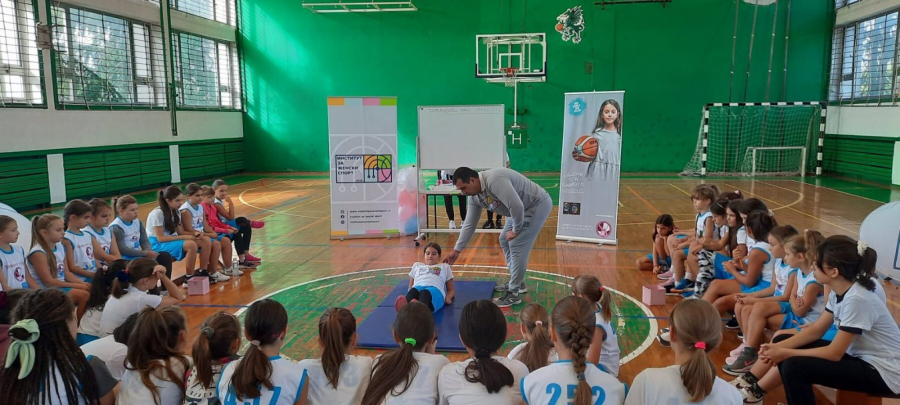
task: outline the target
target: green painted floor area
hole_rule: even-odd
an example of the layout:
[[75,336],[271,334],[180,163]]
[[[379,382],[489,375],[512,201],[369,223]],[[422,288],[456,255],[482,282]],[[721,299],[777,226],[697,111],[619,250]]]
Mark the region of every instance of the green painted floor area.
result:
[[[396,268],[353,273],[311,281],[284,290],[269,297],[285,305],[289,315],[288,337],[282,351],[289,357],[299,359],[319,356],[317,320],[326,309],[321,303],[328,302],[330,306],[348,308],[360,323],[374,310],[399,282],[407,280],[408,268]],[[504,310],[508,325],[508,335],[502,352],[506,353],[523,340],[518,315],[522,308],[529,303],[541,304],[550,311],[557,301],[571,294],[570,286],[571,280],[565,276],[528,271],[527,277],[529,290],[523,303]],[[613,299],[615,316],[613,320],[623,359],[640,348],[655,331],[647,309],[637,301],[616,292]],[[476,266],[469,266],[453,272],[458,280],[474,280],[497,281],[509,276],[502,269]]]

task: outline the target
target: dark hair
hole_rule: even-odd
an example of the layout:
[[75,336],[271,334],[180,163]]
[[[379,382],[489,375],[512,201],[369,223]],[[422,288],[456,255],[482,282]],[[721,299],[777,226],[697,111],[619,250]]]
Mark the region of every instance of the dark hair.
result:
[[[591,344],[595,328],[595,319],[594,306],[584,298],[569,296],[559,301],[552,311],[551,316],[552,325],[557,335],[559,342],[572,351],[572,362],[576,375],[583,375],[586,370],[586,354]],[[590,385],[583,379],[579,378],[575,392],[574,405],[591,405],[592,394]]]
[[737,241],[737,237],[738,231],[741,227],[744,227],[743,219],[740,214],[740,209],[742,205],[742,200],[732,200],[727,204],[727,209],[732,211],[735,215],[735,224],[734,229],[729,228],[729,249],[735,249],[738,245]]
[[612,314],[611,292],[606,289],[602,284],[598,278],[592,275],[580,275],[575,277],[572,283],[573,294],[580,295],[592,303],[599,303],[601,308],[601,314],[607,322],[611,322]]
[[435,242],[431,242],[427,244],[426,244],[424,248],[423,247],[423,252],[426,252],[428,248],[434,248],[437,252],[439,256],[442,254],[442,250],[441,246],[437,243]]
[[[32,371],[20,380],[18,376],[22,365],[16,356],[9,367],[0,369],[0,390],[3,394],[4,403],[37,405],[51,403],[54,396],[71,400],[82,397],[87,404],[99,404],[100,394],[96,378],[86,358],[78,346],[68,327],[68,323],[74,316],[74,304],[67,294],[58,289],[48,288],[25,293],[13,311],[13,321],[17,322],[26,319],[33,319],[39,327],[40,335],[34,343],[34,361]],[[18,328],[9,331],[10,338],[17,340],[26,340],[31,336],[26,330]],[[46,388],[56,386],[55,392]]]
[[130,284],[152,275],[157,263],[154,259],[145,257],[135,259],[129,262],[125,270],[116,271],[116,279],[113,281],[111,295],[118,299],[125,295]]
[[721,217],[728,215],[726,210],[729,203],[729,200],[723,198],[719,198],[713,202],[710,206],[710,210],[713,215]]
[[95,309],[99,311],[103,310],[111,292],[119,271],[125,271],[130,261],[119,259],[108,264],[107,269],[103,271],[102,267],[98,269],[92,281],[90,291],[90,296],[85,309]]
[[478,172],[470,168],[466,167],[460,167],[454,171],[453,177],[454,183],[460,181],[464,183],[468,183],[474,178],[478,178]]
[[169,207],[167,200],[174,200],[183,194],[179,187],[173,185],[159,191],[157,202],[164,216],[164,229],[171,233],[175,233],[180,221],[180,217],[177,213],[177,211]]
[[500,308],[490,300],[479,300],[470,302],[465,305],[460,316],[459,332],[462,343],[468,348],[474,351],[474,358],[467,366],[465,370],[465,377],[468,382],[484,384],[489,394],[498,392],[505,386],[513,386],[515,381],[511,371],[503,364],[492,358],[491,354],[498,351],[504,343],[507,335],[507,325],[505,317]]
[[756,198],[747,198],[749,199],[742,200],[740,205],[739,214],[748,215],[754,211],[769,211],[769,210],[765,203],[760,200]]
[[103,199],[98,198],[94,198],[87,202],[92,207],[92,216],[99,216],[104,209],[111,209],[111,205]]
[[773,237],[777,240],[783,247],[789,239],[799,234],[799,232],[791,225],[781,225],[770,230],[769,235]]
[[845,235],[834,235],[826,239],[818,248],[816,263],[819,268],[824,270],[826,265],[837,269],[840,275],[851,282],[856,282],[868,290],[874,291],[875,287],[875,268],[877,260],[877,253],[873,248],[867,247],[860,256],[859,251],[859,242]]
[[192,352],[197,378],[203,387],[208,389],[214,386],[212,365],[214,361],[229,357],[232,353],[231,349],[235,342],[241,338],[241,329],[239,321],[234,315],[220,311],[206,319],[200,326],[200,332],[193,345]]
[[54,222],[62,220],[60,217],[52,214],[46,214],[42,215],[38,215],[32,218],[32,246],[39,245],[44,251],[47,258],[49,268],[52,277],[55,273],[58,265],[56,257],[53,253],[54,246],[49,245],[45,239],[41,236],[40,231],[45,230]]
[[718,198],[719,193],[719,189],[717,185],[711,184],[698,184],[693,190],[691,194],[691,199],[702,200],[709,200],[711,205]]
[[[660,214],[656,220],[655,225],[661,225],[668,227],[674,232],[675,226],[673,217],[669,214]],[[654,230],[653,234],[652,239],[655,242],[658,233],[654,225]]]
[[[138,372],[145,387],[151,392],[155,403],[161,404],[159,389],[152,377],[175,384],[180,387],[184,387],[184,374],[173,369],[173,361],[180,363],[182,370],[188,370],[190,366],[188,358],[177,349],[180,334],[186,330],[186,318],[183,310],[178,305],[161,308],[146,307],[140,311],[133,331],[128,341],[128,351],[126,357],[126,369]],[[183,399],[184,392],[182,389],[181,394]]]
[[11,320],[11,316],[18,302],[28,293],[32,291],[28,289],[13,289],[9,291],[0,291],[0,295],[4,296],[0,301],[0,324],[7,325],[12,324]]
[[131,335],[137,323],[137,320],[139,316],[139,312],[129,315],[123,323],[114,329],[113,336],[115,341],[122,344],[127,345]]
[[184,189],[184,193],[186,196],[190,196],[198,193],[202,190],[201,186],[195,183],[190,183],[186,185]]
[[[393,332],[402,340],[399,348],[394,349],[375,360],[373,367],[369,385],[364,394],[361,405],[377,405],[382,403],[389,394],[399,396],[408,390],[419,369],[418,363],[412,354],[416,351],[421,351],[433,340],[435,332],[435,325],[433,315],[426,305],[419,302],[413,302],[406,305],[398,312],[393,324]],[[399,390],[394,389],[399,386],[403,387]]]
[[[117,211],[126,209],[129,205],[133,204],[137,204],[137,200],[133,196],[129,195],[125,195],[120,197],[116,197],[112,199],[112,204],[116,209]],[[161,205],[160,205],[161,210],[168,208]]]
[[71,216],[81,216],[93,212],[93,207],[84,201],[79,199],[76,199],[69,202],[65,205],[63,218],[64,222],[64,227],[68,230],[68,221]]
[[617,131],[620,135],[622,133],[623,115],[622,109],[617,101],[612,99],[608,99],[602,103],[599,111],[597,121],[594,130],[605,128],[605,124],[602,118],[603,109],[608,105],[611,105],[617,109],[618,115],[614,123]]
[[817,261],[819,247],[825,240],[824,236],[819,232],[814,230],[805,230],[803,234],[795,236],[789,239],[785,245],[785,247],[795,254],[803,254],[807,265],[812,266]]
[[325,376],[334,389],[337,389],[340,376],[340,368],[345,359],[349,346],[356,331],[356,319],[349,310],[342,308],[330,308],[320,318],[318,324],[318,331],[323,347],[321,362]]
[[[684,300],[676,305],[670,315],[670,328],[675,332],[678,342],[690,355],[688,361],[680,366],[680,372],[683,385],[691,397],[690,402],[700,402],[707,398],[712,391],[716,378],[716,367],[707,354],[720,344],[722,337],[721,327],[718,321],[720,317],[717,311],[713,305],[703,300]],[[694,346],[698,343],[703,343],[705,348],[698,348]]]
[[217,189],[223,185],[227,185],[227,183],[222,179],[216,179],[216,180],[212,182],[212,187],[214,190]]
[[724,199],[728,201],[738,200],[742,200],[743,199],[743,195],[740,190],[736,190],[726,193],[720,193],[718,197],[720,199]]
[[520,317],[521,325],[526,328],[531,335],[531,340],[527,342],[526,346],[517,354],[517,359],[526,365],[530,372],[539,369],[548,365],[548,358],[553,345],[550,338],[549,327],[550,327],[549,316],[545,308],[539,304],[532,303],[525,306],[520,313]]
[[765,211],[757,210],[748,214],[747,218],[746,227],[752,234],[753,239],[757,241],[766,242],[769,234],[771,230],[778,226],[777,222],[774,217],[774,214],[770,211]]
[[287,327],[288,317],[286,310],[279,302],[269,299],[263,299],[252,304],[248,310],[244,320],[245,333],[253,341],[259,341],[259,346],[251,344],[242,360],[237,365],[233,373],[232,382],[236,398],[240,401],[246,398],[258,398],[261,394],[261,386],[271,390],[274,386],[271,380],[272,366],[266,355],[261,351],[260,346],[270,345],[278,340]]
[[6,230],[11,224],[14,224],[18,222],[13,218],[9,216],[4,215],[0,215],[0,232],[2,232]]

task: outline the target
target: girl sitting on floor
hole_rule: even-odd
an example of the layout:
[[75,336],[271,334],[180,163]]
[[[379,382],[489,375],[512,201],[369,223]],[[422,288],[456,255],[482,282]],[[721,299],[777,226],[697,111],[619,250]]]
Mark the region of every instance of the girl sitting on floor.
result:
[[530,372],[534,371],[558,360],[558,356],[550,338],[549,331],[550,325],[548,311],[540,304],[532,303],[525,306],[520,313],[519,317],[521,330],[525,341],[512,349],[507,357],[518,360],[525,364]]

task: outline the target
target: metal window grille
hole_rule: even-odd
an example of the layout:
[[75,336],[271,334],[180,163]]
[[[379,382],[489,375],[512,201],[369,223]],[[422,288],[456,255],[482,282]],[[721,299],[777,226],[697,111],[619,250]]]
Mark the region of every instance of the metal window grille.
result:
[[236,14],[236,0],[170,0],[170,4],[171,8],[196,16],[226,24],[236,26],[237,17]]
[[217,40],[177,31],[173,36],[173,47],[176,56],[174,65],[177,91],[176,99],[179,107],[210,109],[238,110],[242,109],[241,81],[236,43]]
[[0,107],[17,105],[24,106],[45,105],[43,90],[44,79],[40,61],[39,52],[36,42],[36,14],[34,5],[31,0],[0,0]]
[[897,62],[898,30],[898,11],[889,13],[843,26],[835,27],[833,42],[831,71],[830,100],[842,103],[886,104],[896,104],[898,96],[898,77]]

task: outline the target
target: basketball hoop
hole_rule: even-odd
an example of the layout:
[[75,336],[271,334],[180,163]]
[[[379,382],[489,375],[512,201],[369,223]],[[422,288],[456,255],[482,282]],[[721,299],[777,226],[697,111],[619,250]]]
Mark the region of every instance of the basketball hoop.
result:
[[515,86],[519,68],[511,67],[505,67],[500,69],[504,72],[504,82],[506,87],[513,87]]

